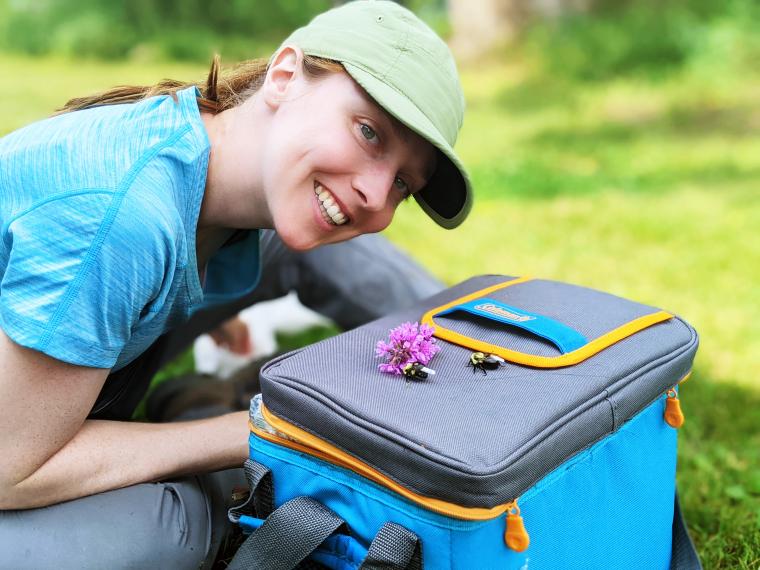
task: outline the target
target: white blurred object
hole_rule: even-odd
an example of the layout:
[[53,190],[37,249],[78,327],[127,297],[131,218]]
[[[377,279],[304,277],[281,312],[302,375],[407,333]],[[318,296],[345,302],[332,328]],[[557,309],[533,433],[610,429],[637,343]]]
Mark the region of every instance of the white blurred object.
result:
[[275,300],[258,303],[242,311],[239,315],[248,328],[254,352],[246,356],[238,355],[216,345],[209,335],[205,334],[198,337],[194,343],[194,352],[195,368],[197,372],[212,374],[225,379],[253,360],[271,355],[277,351],[276,333],[294,333],[315,326],[325,326],[331,324],[328,319],[301,304],[295,292],[291,292],[287,295]]

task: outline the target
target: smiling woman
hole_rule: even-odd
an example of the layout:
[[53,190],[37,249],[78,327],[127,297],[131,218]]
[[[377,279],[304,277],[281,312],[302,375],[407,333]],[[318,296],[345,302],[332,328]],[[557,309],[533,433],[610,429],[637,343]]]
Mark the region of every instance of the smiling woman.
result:
[[254,301],[291,289],[343,326],[353,326],[436,290],[438,283],[374,234],[389,225],[399,204],[411,195],[431,218],[447,229],[461,224],[470,209],[471,195],[466,175],[452,148],[462,122],[463,99],[454,64],[446,45],[412,13],[391,1],[356,1],[321,15],[293,33],[267,62],[247,62],[223,74],[216,60],[204,85],[167,81],[152,87],[120,87],[95,96],[72,100],[55,116],[10,134],[0,141],[0,456],[0,568],[209,567],[226,532],[225,507],[239,470],[197,474],[239,466],[246,457],[247,413],[240,412],[169,424],[141,424],[128,421],[158,367],[200,333]]
[[[431,143],[405,127],[391,128],[392,120],[346,73],[334,73],[313,83],[300,73],[300,57],[299,49],[286,47],[279,52],[271,67],[272,82],[265,82],[258,94],[226,116],[222,113],[213,118],[222,123],[218,131],[210,120],[208,129],[213,140],[216,132],[225,132],[229,140],[234,140],[232,153],[243,147],[243,141],[250,139],[255,125],[266,134],[247,146],[247,150],[261,149],[262,162],[246,164],[247,173],[237,172],[232,168],[217,169],[211,164],[211,180],[226,190],[232,188],[233,180],[258,180],[259,202],[267,205],[267,210],[251,208],[250,216],[260,216],[258,224],[272,225],[288,247],[301,250],[348,239],[361,234],[381,231],[390,223],[396,208],[405,197],[424,186],[435,161],[435,154]],[[224,198],[219,203],[228,205],[236,201]],[[397,134],[401,130],[409,132],[403,138]],[[226,179],[215,180],[216,172]]]

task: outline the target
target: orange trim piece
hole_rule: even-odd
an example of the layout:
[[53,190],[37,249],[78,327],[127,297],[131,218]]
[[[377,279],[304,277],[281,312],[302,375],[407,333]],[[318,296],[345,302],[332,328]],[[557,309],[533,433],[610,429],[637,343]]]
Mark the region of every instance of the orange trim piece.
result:
[[668,396],[666,400],[666,405],[664,414],[664,418],[667,424],[674,428],[678,429],[684,424],[685,418],[680,406],[680,402],[674,390],[672,389],[668,391]]
[[506,519],[505,544],[512,550],[518,552],[522,552],[526,550],[530,543],[530,538],[525,528],[524,522],[519,512],[515,514],[508,512]]
[[310,433],[276,416],[262,404],[261,409],[263,418],[277,430],[294,439],[292,441],[266,432],[249,422],[250,431],[255,435],[273,443],[299,451],[352,471],[380,485],[433,512],[464,520],[488,520],[498,517],[507,510],[508,505],[501,505],[491,508],[465,507],[415,493],[351,455]]
[[434,336],[475,351],[494,354],[514,363],[540,368],[555,368],[577,364],[596,354],[602,350],[623,339],[655,324],[671,319],[673,315],[664,311],[660,311],[637,318],[601,336],[578,349],[559,356],[551,357],[528,354],[512,350],[507,348],[468,337],[435,324],[433,316],[461,303],[484,296],[493,291],[530,280],[530,278],[524,277],[478,291],[431,310],[422,317],[421,322],[435,328]]

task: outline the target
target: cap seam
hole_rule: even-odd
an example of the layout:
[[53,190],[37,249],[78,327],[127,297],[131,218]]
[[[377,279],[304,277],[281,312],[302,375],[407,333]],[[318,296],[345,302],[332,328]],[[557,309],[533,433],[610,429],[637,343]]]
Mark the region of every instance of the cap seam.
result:
[[399,46],[396,56],[393,60],[388,66],[383,74],[377,79],[384,81],[392,70],[394,70],[402,54],[406,51],[409,41],[409,32],[404,32],[404,35],[402,45]]

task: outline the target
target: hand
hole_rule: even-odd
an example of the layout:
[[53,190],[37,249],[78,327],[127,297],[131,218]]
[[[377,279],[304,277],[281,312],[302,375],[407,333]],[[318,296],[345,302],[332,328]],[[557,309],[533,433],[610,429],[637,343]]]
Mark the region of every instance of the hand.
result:
[[218,346],[225,348],[234,354],[243,355],[248,355],[252,353],[253,348],[248,328],[246,324],[237,316],[224,322],[209,333],[211,337]]

